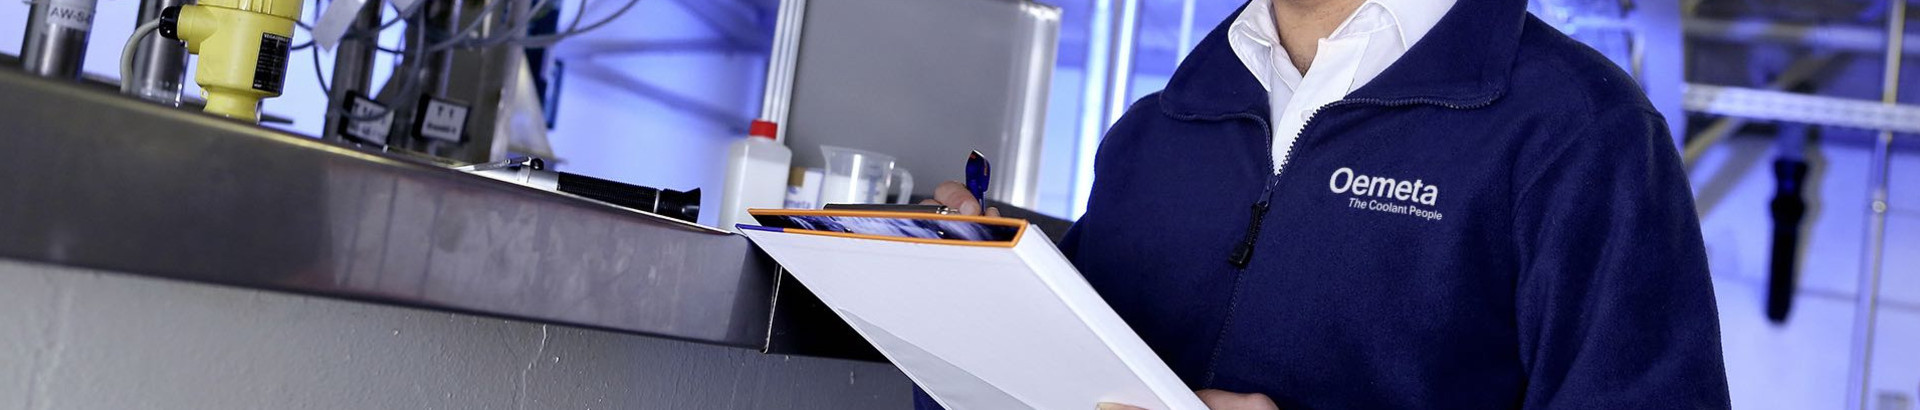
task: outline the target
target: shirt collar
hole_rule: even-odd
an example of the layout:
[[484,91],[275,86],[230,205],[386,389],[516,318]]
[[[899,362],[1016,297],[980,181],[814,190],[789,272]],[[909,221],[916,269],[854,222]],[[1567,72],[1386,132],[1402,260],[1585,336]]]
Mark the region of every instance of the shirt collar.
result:
[[[1526,18],[1526,0],[1459,0],[1432,23],[1416,23],[1409,13],[1431,13],[1442,5],[1416,4],[1423,0],[1371,0],[1409,5],[1386,7],[1394,12],[1411,47],[1397,62],[1348,97],[1436,104],[1458,107],[1479,105],[1503,95]],[[1175,117],[1201,119],[1245,114],[1267,117],[1267,94],[1258,79],[1244,68],[1230,43],[1236,35],[1231,33],[1251,9],[1269,0],[1254,0],[1210,32],[1178,68],[1161,95],[1163,111]]]
[[[1415,7],[1404,5],[1409,0],[1367,0],[1345,19],[1329,38],[1334,38],[1365,33],[1395,23],[1399,20],[1397,9],[1406,8],[1417,13],[1410,18],[1438,20],[1452,0],[1425,0],[1413,2],[1439,4],[1439,14],[1416,14],[1430,11],[1431,7]],[[1272,17],[1270,0],[1251,0],[1232,20],[1232,35],[1244,37],[1266,46],[1274,45],[1278,40],[1277,26]],[[1423,34],[1432,27],[1432,23],[1421,24],[1419,34]],[[1402,30],[1401,36],[1413,34]]]
[[1382,5],[1385,10],[1392,15],[1397,23],[1399,31],[1404,42],[1410,48],[1429,33],[1444,17],[1458,0],[1372,0]]
[[[1440,20],[1456,0],[1367,0],[1342,22],[1327,39],[1340,39],[1368,35],[1384,29],[1393,29],[1403,45],[1414,45]],[[1267,51],[1283,56],[1288,52],[1278,41],[1277,26],[1271,14],[1271,0],[1251,0],[1232,21],[1229,33],[1229,43],[1235,53],[1266,89],[1273,89],[1267,73],[1275,73],[1288,88],[1295,88],[1301,74],[1290,66],[1275,66]]]

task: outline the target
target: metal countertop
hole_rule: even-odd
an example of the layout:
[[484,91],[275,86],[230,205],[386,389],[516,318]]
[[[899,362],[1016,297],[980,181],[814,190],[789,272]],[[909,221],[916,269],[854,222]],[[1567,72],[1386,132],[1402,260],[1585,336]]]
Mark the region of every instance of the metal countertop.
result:
[[[0,190],[0,257],[184,280],[482,314],[780,352],[767,337],[830,347],[874,359],[851,333],[830,314],[810,310],[784,316],[780,326],[770,325],[781,276],[773,263],[740,236],[697,229],[625,209],[502,182],[212,116],[150,104],[89,87],[38,78],[10,68],[0,73]],[[804,291],[782,299],[781,304],[821,309]],[[826,320],[827,339],[805,337],[815,320]]]

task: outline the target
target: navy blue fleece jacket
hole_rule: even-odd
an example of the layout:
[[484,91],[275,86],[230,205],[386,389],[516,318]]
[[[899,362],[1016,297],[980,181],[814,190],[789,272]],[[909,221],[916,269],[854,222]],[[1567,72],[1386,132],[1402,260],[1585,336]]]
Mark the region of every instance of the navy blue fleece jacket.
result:
[[1265,393],[1285,409],[1414,408],[1725,408],[1729,406],[1715,305],[1689,183],[1668,131],[1635,82],[1602,56],[1525,13],[1525,0],[1459,0],[1437,26],[1391,67],[1360,89],[1319,111],[1305,127],[1282,171],[1272,173],[1267,93],[1231,52],[1224,23],[1204,39],[1177,70],[1165,90],[1136,102],[1101,142],[1089,206],[1061,246],[1095,289],[1191,388]]

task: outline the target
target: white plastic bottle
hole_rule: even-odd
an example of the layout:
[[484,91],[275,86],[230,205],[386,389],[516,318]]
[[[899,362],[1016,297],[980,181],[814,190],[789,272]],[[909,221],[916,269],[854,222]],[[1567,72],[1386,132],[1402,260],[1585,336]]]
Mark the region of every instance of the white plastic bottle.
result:
[[763,120],[756,120],[751,124],[748,137],[730,144],[725,183],[722,194],[722,203],[719,215],[719,228],[737,231],[736,224],[753,224],[754,220],[746,210],[753,208],[781,208],[784,203],[791,159],[791,150],[775,140],[777,125]]

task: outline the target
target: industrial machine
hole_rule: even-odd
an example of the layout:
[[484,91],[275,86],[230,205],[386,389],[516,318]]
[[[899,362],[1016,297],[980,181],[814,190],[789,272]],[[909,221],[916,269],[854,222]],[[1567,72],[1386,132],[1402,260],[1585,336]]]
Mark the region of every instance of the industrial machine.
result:
[[76,78],[80,75],[97,0],[46,0],[32,2],[22,46],[22,66],[29,72],[43,76]]
[[[249,122],[260,121],[262,101],[281,95],[286,83],[291,51],[312,47],[337,51],[332,88],[321,78],[329,103],[325,138],[384,149],[390,147],[464,164],[493,162],[507,157],[509,108],[540,113],[540,104],[524,101],[540,95],[524,86],[531,74],[528,52],[609,23],[637,1],[589,23],[576,19],[560,33],[556,12],[561,2],[549,0],[422,0],[317,2],[312,24],[301,21],[305,0],[142,0],[137,27],[121,52],[121,92],[166,105],[203,105],[207,113]],[[99,81],[80,74],[92,23],[94,1],[86,0],[34,0],[20,60],[28,72],[62,80]],[[399,64],[388,84],[371,84],[375,51],[397,54]],[[199,56],[191,80],[200,86],[206,101],[181,100],[188,54]],[[380,32],[398,27],[405,32],[404,44],[391,50],[376,44]],[[391,4],[401,15],[382,22],[380,10]],[[525,152],[550,155],[540,144],[524,144],[536,147]],[[296,40],[296,27],[309,31],[306,39]]]
[[[199,56],[191,79],[203,90],[205,113],[245,122],[260,122],[262,101],[280,96],[286,84],[291,51],[311,47],[336,49],[332,86],[322,77],[321,86],[328,96],[324,140],[387,152],[399,159],[463,171],[693,223],[698,217],[700,190],[659,189],[545,169],[537,158],[507,159],[509,152],[551,156],[541,140],[510,151],[516,130],[543,139],[546,126],[537,93],[531,89],[528,50],[543,49],[569,37],[604,26],[638,2],[629,0],[621,8],[586,25],[579,15],[560,32],[556,10],[560,2],[549,0],[420,0],[316,2],[324,9],[311,24],[301,21],[305,0],[142,0],[138,26],[125,43],[120,62],[120,93],[165,105],[180,106],[187,54]],[[94,81],[80,75],[94,6],[93,0],[47,0],[34,3],[21,63],[33,74],[64,80]],[[371,81],[376,50],[399,55],[393,76],[377,87]],[[382,49],[376,42],[380,32],[404,22],[405,42],[399,49]],[[391,4],[401,15],[383,22],[379,11]],[[308,32],[306,41],[295,43],[296,26]],[[538,178],[498,177],[503,174],[534,175]]]
[[[35,9],[60,10],[58,23],[36,24],[23,60],[49,70],[0,70],[0,103],[9,124],[35,123],[0,138],[9,151],[34,158],[1,167],[21,175],[58,168],[64,176],[16,186],[0,207],[11,210],[0,224],[15,234],[3,245],[7,257],[123,270],[138,274],[566,324],[762,350],[879,359],[853,332],[792,281],[782,283],[776,270],[741,237],[697,225],[700,189],[657,189],[549,169],[543,161],[527,158],[505,160],[508,152],[528,153],[504,131],[527,111],[530,51],[611,23],[638,1],[628,0],[569,23],[557,21],[558,0],[446,0],[334,2],[350,20],[332,41],[307,41],[326,22],[302,22],[302,0],[142,0],[140,26],[124,47],[120,86],[124,99],[92,84],[109,81],[80,74],[88,30],[72,28],[93,5],[71,6],[72,0],[35,0]],[[286,85],[290,50],[332,47],[337,55],[328,91],[325,142],[245,123],[274,120],[265,114]],[[189,53],[199,58],[192,80],[205,90],[205,104],[180,96]],[[375,52],[396,54],[394,74],[382,85],[371,80]],[[385,29],[404,32],[402,45],[385,49],[374,40]],[[400,13],[383,21],[379,12],[391,3]],[[63,247],[43,246],[56,235]]]

